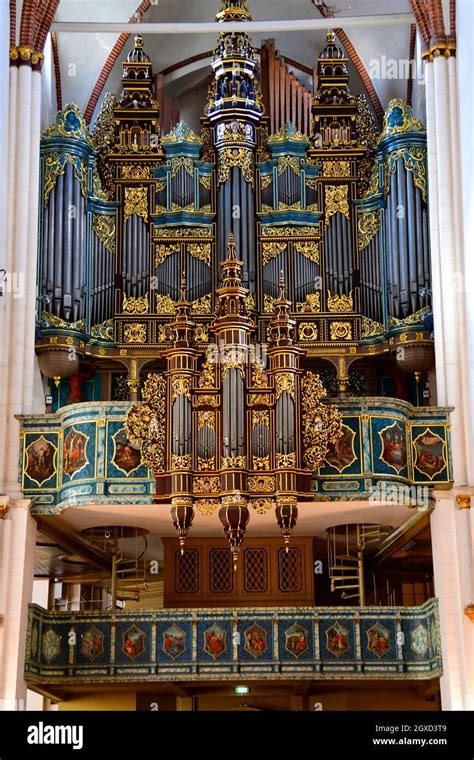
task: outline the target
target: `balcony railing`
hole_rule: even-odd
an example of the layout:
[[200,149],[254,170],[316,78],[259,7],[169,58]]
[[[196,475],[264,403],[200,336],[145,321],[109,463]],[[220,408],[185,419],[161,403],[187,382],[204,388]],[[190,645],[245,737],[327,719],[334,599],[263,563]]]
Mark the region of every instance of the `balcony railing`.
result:
[[240,677],[251,679],[401,679],[431,679],[441,676],[442,670],[437,599],[432,599],[419,607],[315,607],[264,609],[260,608],[133,611],[129,612],[49,612],[36,605],[30,605],[25,668],[27,682],[41,684],[164,681],[234,680]]
[[[124,425],[129,404],[125,402],[85,402],[63,407],[56,414],[22,416],[22,449],[20,478],[25,496],[31,499],[34,513],[60,512],[70,506],[108,503],[121,504],[152,503],[155,486],[154,479],[140,461],[140,452],[129,445]],[[343,436],[329,452],[325,461],[313,480],[314,501],[376,498],[379,491],[382,500],[389,484],[409,488],[449,487],[451,480],[449,410],[435,407],[414,407],[403,400],[387,398],[352,398],[336,401],[343,419]]]

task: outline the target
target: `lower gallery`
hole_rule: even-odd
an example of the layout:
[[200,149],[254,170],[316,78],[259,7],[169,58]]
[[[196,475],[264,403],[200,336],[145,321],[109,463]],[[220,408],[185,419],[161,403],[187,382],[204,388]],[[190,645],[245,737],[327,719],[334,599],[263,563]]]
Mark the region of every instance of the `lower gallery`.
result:
[[[287,3],[235,0],[164,3],[105,3],[92,20],[66,0],[47,0],[40,10],[26,0],[20,9],[10,2],[10,28],[2,32],[0,147],[4,180],[0,187],[0,322],[2,398],[0,408],[0,705],[3,710],[249,711],[474,710],[473,415],[472,353],[474,321],[469,301],[470,263],[464,252],[472,241],[472,188],[470,35],[474,11],[467,0],[390,0],[382,22],[376,0],[351,11],[314,0],[293,0],[291,23]],[[96,22],[124,22],[122,34],[105,45]],[[196,23],[196,27],[165,35],[162,23]]]

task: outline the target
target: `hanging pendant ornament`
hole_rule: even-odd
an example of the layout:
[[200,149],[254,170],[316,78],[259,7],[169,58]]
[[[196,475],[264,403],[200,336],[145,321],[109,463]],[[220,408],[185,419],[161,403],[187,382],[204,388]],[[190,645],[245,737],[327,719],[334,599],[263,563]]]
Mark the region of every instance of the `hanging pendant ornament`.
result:
[[298,515],[297,501],[296,498],[286,497],[282,503],[277,505],[276,510],[276,518],[281,531],[284,538],[286,553],[288,553],[289,549],[290,536],[296,524]]
[[172,500],[172,506],[170,512],[173,523],[178,535],[180,547],[181,555],[184,554],[185,539],[187,537],[194,518],[194,510],[192,500],[185,497],[179,498],[180,497]]
[[234,572],[237,568],[239,552],[244,538],[245,532],[250,516],[249,510],[245,504],[239,503],[223,506],[219,512],[219,517],[224,527],[224,531],[229,541],[233,560]]

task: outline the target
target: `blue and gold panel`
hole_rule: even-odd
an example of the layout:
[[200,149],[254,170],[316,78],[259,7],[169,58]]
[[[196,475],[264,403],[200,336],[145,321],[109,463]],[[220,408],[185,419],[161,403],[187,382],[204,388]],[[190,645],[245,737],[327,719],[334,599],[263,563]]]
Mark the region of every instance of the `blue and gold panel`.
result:
[[95,455],[94,451],[95,437],[95,425],[92,423],[83,423],[66,427],[64,430],[62,460],[62,479],[64,484],[74,480],[76,481],[95,477]]
[[314,650],[312,630],[312,621],[309,619],[295,619],[292,621],[288,619],[279,626],[279,641],[280,661],[290,662],[307,661],[314,659]]
[[152,629],[151,622],[147,620],[141,620],[138,614],[136,620],[120,621],[116,627],[115,650],[115,661],[119,664],[139,664],[141,663],[148,664],[151,658],[151,651]]
[[200,621],[198,625],[198,639],[197,644],[198,660],[206,662],[220,662],[232,660],[232,645],[233,645],[231,624],[230,620],[216,618],[215,620]]
[[132,446],[127,436],[123,420],[109,420],[107,423],[107,450],[106,454],[107,468],[107,478],[113,479],[134,477],[132,478],[142,479],[147,477],[147,468],[141,464],[141,457],[140,450]]
[[445,481],[449,479],[449,466],[446,436],[446,426],[437,425],[423,426],[412,426],[413,481],[424,483],[434,483],[438,481]]
[[380,618],[370,620],[362,619],[360,632],[361,638],[362,661],[373,662],[392,661],[397,660],[397,636],[394,618],[386,618],[381,615]]
[[320,470],[320,475],[323,476],[333,474],[356,475],[361,474],[361,441],[360,416],[343,417],[343,436],[330,446],[325,460]]
[[273,658],[273,642],[272,621],[268,619],[254,618],[247,618],[243,619],[239,619],[238,629],[239,637],[239,659],[243,662],[270,662]]
[[156,660],[163,663],[170,664],[174,662],[188,662],[192,660],[192,627],[190,622],[185,619],[177,619],[164,622],[158,622],[157,627],[157,649]]
[[326,619],[322,617],[319,622],[319,637],[320,659],[331,665],[340,661],[354,660],[356,656],[355,651],[355,632],[353,619],[342,616],[338,616],[331,619]]
[[34,433],[26,433],[24,437],[22,476],[22,491],[37,490],[41,488],[56,489],[58,484],[58,433],[36,432]]
[[91,624],[78,624],[75,629],[76,639],[75,661],[79,664],[102,664],[110,662],[110,626],[99,622],[89,623]]
[[377,474],[391,475],[395,477],[408,478],[409,474],[409,456],[406,425],[404,421],[387,417],[373,417],[371,419],[371,434],[372,450],[373,472]]
[[67,664],[69,657],[69,641],[68,636],[71,628],[66,624],[58,625],[48,625],[47,623],[41,627],[40,642],[40,662],[44,665],[50,666],[51,665],[58,666]]

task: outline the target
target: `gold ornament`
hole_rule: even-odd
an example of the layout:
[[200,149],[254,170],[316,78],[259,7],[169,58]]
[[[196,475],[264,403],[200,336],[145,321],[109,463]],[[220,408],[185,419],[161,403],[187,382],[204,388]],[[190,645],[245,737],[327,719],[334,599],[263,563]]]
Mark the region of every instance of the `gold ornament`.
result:
[[165,261],[167,257],[175,253],[179,253],[180,249],[180,244],[160,244],[155,246],[155,266],[158,266]]
[[335,443],[343,434],[341,417],[337,408],[333,405],[322,403],[327,394],[319,375],[307,371],[303,376],[301,384],[302,392],[302,422],[303,432],[304,462],[307,468],[314,471],[320,467],[328,452],[330,445]]
[[271,492],[275,490],[275,477],[268,475],[255,475],[248,478],[248,488],[249,492]]
[[319,264],[320,259],[319,256],[319,247],[318,242],[313,240],[314,241],[304,241],[295,243],[295,249],[304,256],[308,259],[314,263]]
[[220,493],[220,477],[216,476],[201,476],[193,478],[193,493]]
[[192,380],[190,377],[184,376],[174,377],[172,380],[172,397],[173,401],[179,397],[183,396],[189,399],[191,398]]
[[323,161],[323,177],[333,178],[348,177],[351,173],[351,167],[349,161]]
[[331,340],[352,340],[352,328],[351,323],[347,322],[332,322],[330,326],[330,334]]
[[305,302],[297,302],[296,307],[297,312],[306,312],[319,313],[321,309],[321,303],[320,294],[318,291],[317,293],[309,294],[306,297]]
[[252,467],[254,471],[261,471],[270,470],[270,460],[269,456],[260,457],[252,456]]
[[266,498],[259,499],[255,499],[250,501],[250,505],[258,514],[263,515],[275,507],[275,503],[273,500]]
[[136,343],[141,344],[146,342],[147,334],[147,329],[145,324],[141,323],[129,323],[124,326],[124,341],[127,343]]
[[254,158],[252,150],[245,148],[233,149],[235,148],[223,148],[218,151],[218,184],[226,183],[230,176],[231,168],[236,167],[241,169],[244,179],[253,186],[254,182]]
[[292,468],[296,466],[296,453],[294,452],[286,454],[282,454],[277,452],[276,455],[276,464],[277,468]]
[[156,302],[156,310],[158,314],[174,314],[176,310],[176,304],[173,300],[169,295],[156,294],[155,298]]
[[346,312],[353,311],[353,301],[352,290],[348,295],[344,294],[340,295],[336,294],[332,294],[328,289],[328,295],[327,304],[329,312]]
[[222,458],[222,469],[233,469],[235,468],[240,469],[245,468],[246,464],[246,456],[226,456]]
[[199,260],[204,262],[207,266],[211,266],[211,243],[195,243],[193,244],[187,244],[187,252],[195,258]]
[[202,499],[198,499],[196,502],[196,506],[199,512],[204,516],[211,516],[220,505],[219,500]]
[[115,218],[111,216],[93,214],[93,229],[97,236],[104,246],[110,253],[114,254],[116,249],[115,238]]
[[338,212],[344,215],[348,219],[350,220],[350,215],[348,195],[348,185],[325,185],[325,224],[327,225],[331,217]]
[[295,389],[295,377],[293,373],[278,373],[275,378],[275,383],[276,399],[278,400],[284,392],[288,393],[294,399]]
[[309,322],[300,323],[299,328],[299,339],[303,341],[316,341],[318,338],[318,328],[317,324]]
[[148,220],[148,192],[146,187],[131,187],[125,188],[124,209],[124,221],[133,214],[135,214],[143,218],[146,223]]
[[122,309],[124,313],[133,314],[144,314],[148,313],[149,306],[148,299],[148,294],[136,298],[132,297],[127,297],[124,293],[123,298],[123,302]]
[[166,402],[166,380],[162,375],[150,374],[145,382],[142,391],[143,403],[133,404],[128,413],[126,423],[127,436],[130,441],[141,447],[141,463],[155,472],[162,472],[165,468],[165,424]]

